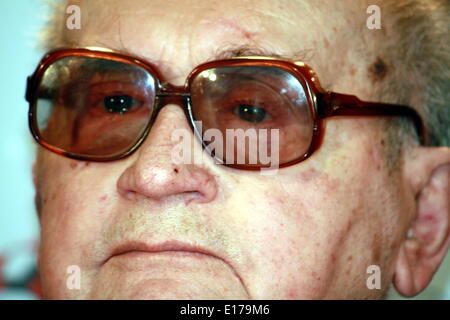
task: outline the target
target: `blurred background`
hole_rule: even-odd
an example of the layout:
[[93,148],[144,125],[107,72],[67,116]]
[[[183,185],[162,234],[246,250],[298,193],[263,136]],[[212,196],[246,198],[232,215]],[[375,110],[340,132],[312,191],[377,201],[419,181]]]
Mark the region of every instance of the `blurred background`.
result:
[[[32,182],[32,164],[35,156],[36,146],[29,133],[27,119],[27,104],[24,98],[26,79],[33,71],[44,52],[39,49],[37,38],[39,30],[46,20],[48,14],[44,0],[22,0],[8,1],[0,1],[0,11],[2,15],[0,22],[0,39],[3,44],[0,53],[1,112],[0,123],[0,253],[0,299],[37,299],[41,296],[36,267],[36,257],[39,235],[39,226],[34,207],[34,192]],[[414,299],[450,299],[450,257],[447,257],[428,289]],[[387,298],[394,299],[402,298],[392,290]]]

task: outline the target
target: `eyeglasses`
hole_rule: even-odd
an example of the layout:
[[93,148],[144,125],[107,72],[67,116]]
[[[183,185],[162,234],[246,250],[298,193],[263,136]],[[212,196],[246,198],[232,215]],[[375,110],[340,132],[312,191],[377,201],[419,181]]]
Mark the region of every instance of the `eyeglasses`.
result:
[[[123,158],[133,153],[145,140],[158,113],[168,102],[182,105],[191,128],[205,149],[221,163],[235,168],[250,170],[268,166],[260,160],[251,161],[252,152],[259,152],[262,147],[278,153],[278,167],[285,167],[309,158],[319,147],[324,135],[324,118],[335,116],[406,116],[413,120],[420,142],[426,143],[425,132],[421,118],[415,110],[406,106],[361,101],[355,96],[323,91],[314,71],[304,63],[263,57],[243,57],[219,60],[201,64],[190,73],[184,86],[179,87],[166,83],[155,67],[142,59],[99,48],[59,49],[47,54],[41,61],[33,75],[28,77],[26,99],[29,103],[29,122],[31,133],[40,145],[58,154],[75,159],[91,161],[111,161]],[[204,138],[209,129],[227,138],[222,148],[211,148],[212,138]],[[238,139],[236,132],[246,134],[252,130],[256,131],[256,140],[251,141],[251,135],[244,136],[244,143],[237,144],[228,139],[229,134]],[[261,138],[260,132],[272,133]],[[244,155],[239,163],[237,154]],[[274,139],[277,144],[277,151],[273,146]]]

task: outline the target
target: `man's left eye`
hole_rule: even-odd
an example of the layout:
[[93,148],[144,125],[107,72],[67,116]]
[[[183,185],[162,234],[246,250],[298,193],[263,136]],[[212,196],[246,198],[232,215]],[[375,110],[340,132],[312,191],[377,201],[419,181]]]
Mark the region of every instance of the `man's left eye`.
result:
[[256,123],[261,122],[266,118],[267,111],[265,109],[255,106],[246,104],[242,104],[233,111],[243,120],[250,122]]
[[137,100],[130,96],[126,95],[117,95],[115,96],[110,96],[106,97],[103,99],[104,105],[105,110],[109,112],[110,113],[116,113],[123,114],[127,112],[134,107],[139,106],[141,102]]

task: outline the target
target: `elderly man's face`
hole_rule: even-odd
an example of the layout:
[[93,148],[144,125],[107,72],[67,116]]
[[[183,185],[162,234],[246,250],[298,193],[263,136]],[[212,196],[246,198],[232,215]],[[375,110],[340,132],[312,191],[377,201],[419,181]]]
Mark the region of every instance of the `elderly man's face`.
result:
[[[42,236],[40,255],[40,269],[45,293],[48,298],[194,298],[198,299],[245,298],[287,299],[308,298],[375,298],[383,296],[393,277],[396,258],[413,212],[400,170],[393,170],[386,160],[388,142],[383,132],[383,118],[328,118],[322,147],[310,158],[296,165],[278,170],[277,175],[265,176],[257,172],[240,170],[214,164],[209,158],[201,164],[174,164],[170,155],[175,144],[171,139],[172,130],[180,128],[191,130],[180,105],[169,104],[162,109],[145,142],[132,156],[120,161],[101,163],[75,161],[44,151],[40,152],[36,168],[36,181],[40,196]],[[370,65],[377,60],[377,52],[370,53],[382,33],[365,29],[367,4],[351,1],[201,1],[119,0],[113,1],[85,1],[81,3],[82,25],[80,31],[64,31],[79,46],[97,46],[119,49],[144,58],[156,65],[171,83],[181,86],[191,70],[224,49],[241,47],[258,48],[296,58],[301,57],[316,70],[325,89],[357,95],[362,99],[375,100],[376,75],[370,73]],[[81,290],[69,290],[66,285],[69,265],[79,265],[81,272]],[[367,288],[367,267],[377,264],[381,271],[381,291]]]

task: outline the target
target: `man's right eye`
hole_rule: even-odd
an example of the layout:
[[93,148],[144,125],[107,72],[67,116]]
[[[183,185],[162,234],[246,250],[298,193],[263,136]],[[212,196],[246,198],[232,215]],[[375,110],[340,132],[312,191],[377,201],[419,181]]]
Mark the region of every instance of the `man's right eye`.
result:
[[113,96],[109,96],[104,98],[103,101],[103,106],[106,111],[110,113],[116,113],[123,114],[134,108],[139,107],[142,103],[142,102],[128,95],[117,95]]

